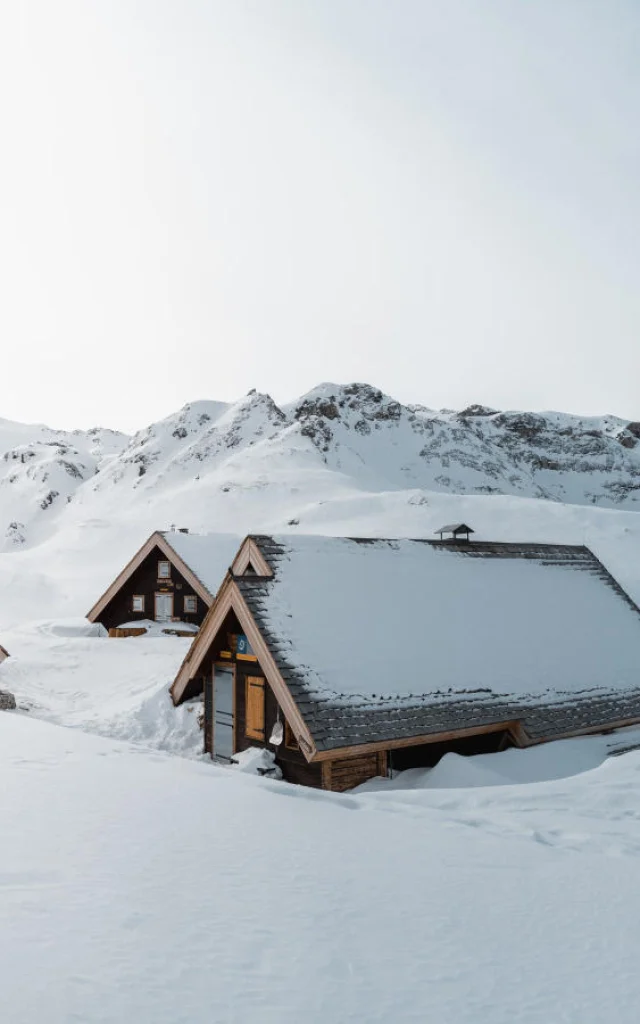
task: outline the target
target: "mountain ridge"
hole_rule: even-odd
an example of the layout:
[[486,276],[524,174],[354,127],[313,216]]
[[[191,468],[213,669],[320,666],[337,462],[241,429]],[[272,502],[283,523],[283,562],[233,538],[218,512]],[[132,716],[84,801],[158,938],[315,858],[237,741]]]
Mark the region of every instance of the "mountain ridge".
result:
[[131,435],[104,428],[64,431],[0,419],[0,551],[35,545],[52,535],[58,525],[72,516],[102,518],[156,504],[168,511],[187,502],[189,493],[200,510],[233,499],[241,510],[243,495],[264,492],[264,507],[276,508],[275,525],[299,517],[300,509],[346,493],[418,492],[460,495],[502,495],[631,511],[640,510],[640,423],[613,416],[585,417],[555,412],[504,411],[474,403],[462,410],[434,410],[422,405],[404,405],[372,385],[322,383],[296,400],[279,406],[269,395],[252,390],[236,402],[196,401]]

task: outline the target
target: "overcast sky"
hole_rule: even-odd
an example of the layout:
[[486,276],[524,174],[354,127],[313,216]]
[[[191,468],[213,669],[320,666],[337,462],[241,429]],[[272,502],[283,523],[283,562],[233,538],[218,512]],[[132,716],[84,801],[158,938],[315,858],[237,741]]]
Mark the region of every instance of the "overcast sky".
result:
[[404,401],[457,408],[476,400],[502,408],[551,408],[640,418],[640,4],[635,0],[50,0],[0,0],[0,72],[2,147],[0,165],[0,416],[61,426],[138,428],[196,398],[234,399],[254,386],[285,402],[324,380],[367,380]]

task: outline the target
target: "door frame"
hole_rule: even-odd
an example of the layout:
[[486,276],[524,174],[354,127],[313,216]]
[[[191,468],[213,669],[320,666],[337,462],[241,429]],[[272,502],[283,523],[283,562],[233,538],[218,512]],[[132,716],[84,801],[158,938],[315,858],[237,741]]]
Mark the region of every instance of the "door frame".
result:
[[[156,591],[154,594],[154,621],[159,622],[171,622],[174,615],[174,594],[171,592],[160,592]],[[159,596],[164,599],[169,598],[171,602],[171,611],[169,617],[166,619],[158,619],[157,614],[157,600]]]
[[232,715],[233,719],[232,730],[232,756],[238,751],[237,740],[237,719],[236,706],[237,676],[235,663],[230,661],[219,661],[213,663],[210,676],[207,681],[211,688],[211,707],[212,711],[211,724],[211,748],[210,755],[212,759],[215,759],[215,674],[216,668],[227,670],[231,669],[232,673]]

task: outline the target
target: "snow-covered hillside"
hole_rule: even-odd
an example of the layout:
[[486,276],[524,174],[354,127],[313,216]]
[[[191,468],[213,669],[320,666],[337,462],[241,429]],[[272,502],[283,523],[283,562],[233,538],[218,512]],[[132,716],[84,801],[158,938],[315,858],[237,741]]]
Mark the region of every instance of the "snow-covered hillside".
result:
[[588,543],[640,598],[640,503],[640,425],[612,417],[584,418],[554,413],[497,412],[476,405],[458,413],[403,406],[369,385],[324,385],[280,409],[269,396],[251,392],[237,403],[197,402],[129,437],[107,430],[67,432],[0,421],[0,587],[11,592],[11,604],[0,603],[0,626],[28,619],[82,614],[151,531],[176,524],[198,531],[244,534],[251,531],[410,536],[430,536],[444,521],[467,519],[485,539]]
[[274,521],[309,514],[321,503],[345,493],[420,490],[467,495],[502,494],[624,509],[640,508],[640,425],[612,417],[583,418],[555,413],[498,412],[476,405],[457,413],[404,406],[369,385],[355,384],[346,386],[323,385],[281,410],[269,396],[252,392],[234,404],[206,401],[194,403],[131,437],[105,430],[63,432],[0,421],[0,530],[5,550],[20,544],[35,544],[61,526],[94,516],[141,515],[151,503],[162,502],[164,516],[184,516],[189,501],[192,525],[210,528],[241,510],[245,494],[259,492]]

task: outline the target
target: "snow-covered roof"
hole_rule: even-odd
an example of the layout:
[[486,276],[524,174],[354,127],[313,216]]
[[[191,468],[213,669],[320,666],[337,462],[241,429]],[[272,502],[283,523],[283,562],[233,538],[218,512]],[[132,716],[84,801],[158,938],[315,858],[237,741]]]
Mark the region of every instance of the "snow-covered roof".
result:
[[475,532],[471,527],[464,523],[454,523],[445,525],[433,532],[441,534],[444,533],[450,533],[454,534],[461,533],[466,533],[470,534]]
[[235,534],[208,534],[186,533],[178,531],[164,531],[162,535],[164,539],[189,568],[213,597],[216,593],[237,552],[241,539]]
[[[244,577],[236,583],[271,648],[279,668],[312,731],[318,749],[371,741],[396,735],[416,735],[507,720],[522,720],[532,737],[586,726],[575,708],[587,698],[597,722],[640,716],[640,612],[594,555],[584,547],[556,545],[469,543],[284,536],[254,539],[269,550],[269,561],[276,575],[270,581]],[[549,707],[556,708],[554,722],[549,724]]]

